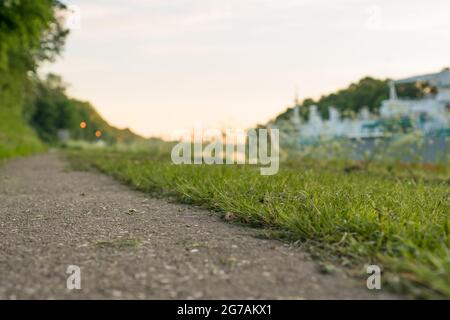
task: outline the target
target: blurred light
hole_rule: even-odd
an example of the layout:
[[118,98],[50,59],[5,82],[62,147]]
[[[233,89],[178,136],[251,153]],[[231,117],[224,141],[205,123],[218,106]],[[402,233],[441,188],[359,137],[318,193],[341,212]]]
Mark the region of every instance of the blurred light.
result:
[[80,128],[83,129],[85,129],[87,126],[86,122],[82,121],[80,124]]
[[95,133],[95,136],[98,138],[100,138],[102,134],[103,133],[99,130],[98,129]]

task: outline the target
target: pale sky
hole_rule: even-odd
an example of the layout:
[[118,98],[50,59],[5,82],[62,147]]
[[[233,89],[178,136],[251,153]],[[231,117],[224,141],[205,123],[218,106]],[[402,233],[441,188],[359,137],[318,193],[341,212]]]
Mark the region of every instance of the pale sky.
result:
[[300,99],[319,96],[342,88],[366,75],[395,78],[437,71],[450,64],[450,0],[410,0],[135,0],[67,0],[66,3],[77,6],[80,11],[80,26],[71,31],[63,57],[56,64],[42,69],[60,74],[70,85],[69,94],[77,98],[90,101],[107,121],[120,128],[128,127],[141,135],[169,137],[174,131],[191,127],[200,121],[209,128],[246,127],[266,122],[291,105],[296,90]]

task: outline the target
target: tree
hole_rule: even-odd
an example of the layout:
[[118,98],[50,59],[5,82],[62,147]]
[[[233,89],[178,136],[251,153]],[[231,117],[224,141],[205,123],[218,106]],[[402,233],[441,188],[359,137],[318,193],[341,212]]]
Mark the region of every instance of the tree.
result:
[[54,142],[57,137],[57,133],[59,129],[66,129],[70,131],[74,131],[79,123],[79,117],[74,106],[66,95],[66,85],[59,76],[50,73],[45,80],[41,80],[36,77],[33,80],[33,89],[29,91],[33,94],[28,99],[33,107],[29,119],[31,125],[35,128],[42,140],[49,142]]
[[54,0],[41,0],[37,1],[15,0],[5,0],[0,3],[0,70],[5,71],[34,71],[38,63],[45,60],[52,60],[62,49],[68,31],[63,28],[62,19],[58,12],[65,8],[61,2]]
[[[37,107],[34,103],[35,91],[33,80],[36,76],[36,70],[40,63],[47,60],[51,61],[61,52],[67,32],[63,27],[63,18],[60,13],[64,12],[64,6],[57,0],[0,0],[0,150],[7,150],[7,154],[13,154],[17,152],[23,154],[25,149],[31,152],[40,148],[40,144],[34,133],[27,126],[27,120],[31,120]],[[45,118],[43,113],[38,121],[49,127],[49,122],[53,122],[54,108],[47,106],[46,112],[50,118]],[[52,129],[42,135],[50,136]]]
[[61,51],[68,31],[63,29],[63,17],[58,13],[65,9],[63,4],[55,0],[41,0],[37,1],[17,0],[2,0],[0,4],[0,108],[7,108],[19,110],[24,102],[23,92],[27,89],[30,73],[35,73],[37,67],[42,61],[54,59]]

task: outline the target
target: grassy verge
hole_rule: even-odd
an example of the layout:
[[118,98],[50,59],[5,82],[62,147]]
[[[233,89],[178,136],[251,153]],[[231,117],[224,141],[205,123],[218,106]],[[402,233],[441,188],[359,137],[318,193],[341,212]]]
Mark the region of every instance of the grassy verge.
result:
[[352,270],[358,270],[361,276],[364,264],[378,264],[384,269],[383,280],[385,285],[394,290],[408,293],[415,297],[426,298],[450,298],[450,190],[448,182],[448,168],[413,168],[414,176],[405,173],[412,168],[384,171],[381,164],[377,164],[374,170],[347,170],[348,165],[338,164],[332,169],[328,166],[299,161],[281,166],[280,172],[274,176],[261,176],[257,168],[246,166],[173,165],[159,154],[98,151],[68,152],[69,157],[77,167],[94,167],[145,192],[171,193],[184,202],[201,204],[217,212],[228,220],[265,228],[269,236],[285,238],[303,243],[314,253],[320,253],[326,260],[341,264]]
[[25,125],[23,120],[19,114],[15,114],[15,110],[3,108],[0,108],[0,161],[4,159],[16,156],[23,156],[38,152],[45,150],[45,148],[32,129]]

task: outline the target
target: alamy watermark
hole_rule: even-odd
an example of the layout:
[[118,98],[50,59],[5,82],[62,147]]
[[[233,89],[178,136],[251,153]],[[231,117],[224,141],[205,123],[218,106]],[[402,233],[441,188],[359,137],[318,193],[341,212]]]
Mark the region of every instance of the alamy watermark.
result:
[[66,285],[67,289],[72,290],[77,289],[75,290],[80,290],[81,288],[81,269],[79,266],[75,265],[69,265],[66,270],[66,273],[69,274],[69,275],[66,281]]
[[66,12],[66,16],[65,25],[67,29],[73,30],[77,30],[81,29],[81,10],[79,6],[75,5],[67,5]]
[[377,30],[381,29],[383,20],[382,12],[382,8],[378,5],[374,4],[366,8],[365,12],[367,16],[365,23],[366,28],[370,30]]
[[273,175],[277,173],[279,169],[279,129],[252,129],[247,131],[234,129],[221,130],[196,128],[192,131],[187,130],[183,132],[181,141],[173,147],[171,154],[171,159],[174,164],[242,164],[261,165],[260,171],[261,175]]
[[371,275],[367,278],[366,285],[369,290],[380,290],[381,288],[381,268],[377,265],[368,265],[366,269],[367,274]]

